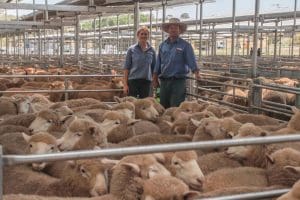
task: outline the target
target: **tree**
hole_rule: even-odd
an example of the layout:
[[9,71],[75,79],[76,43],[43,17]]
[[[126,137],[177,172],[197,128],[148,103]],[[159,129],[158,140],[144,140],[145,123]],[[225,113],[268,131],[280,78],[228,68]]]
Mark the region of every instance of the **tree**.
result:
[[184,13],[182,14],[181,14],[180,18],[183,19],[189,19],[190,17],[188,13]]

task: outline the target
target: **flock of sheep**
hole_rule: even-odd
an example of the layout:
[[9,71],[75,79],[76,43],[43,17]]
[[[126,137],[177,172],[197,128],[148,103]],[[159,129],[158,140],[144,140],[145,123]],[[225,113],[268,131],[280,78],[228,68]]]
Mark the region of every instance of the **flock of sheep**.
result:
[[[300,142],[265,145],[240,146],[225,148],[214,148],[201,150],[161,153],[69,161],[42,162],[23,165],[5,166],[3,176],[4,200],[81,200],[85,199],[102,200],[184,200],[208,197],[294,187],[290,192],[277,199],[280,200],[300,200]],[[52,101],[49,94],[31,94],[23,95],[0,96],[0,143],[3,147],[4,154],[43,154],[64,151],[86,150],[159,144],[239,138],[294,134],[300,131],[300,110],[294,107],[292,117],[288,122],[283,123],[265,115],[243,114],[238,113],[226,107],[205,102],[185,101],[178,107],[164,109],[154,98],[136,99],[132,97],[113,97],[117,104],[108,105],[95,98],[83,97],[62,101],[61,96],[57,101]],[[22,85],[33,81],[24,81]],[[98,80],[93,80],[95,85]]]

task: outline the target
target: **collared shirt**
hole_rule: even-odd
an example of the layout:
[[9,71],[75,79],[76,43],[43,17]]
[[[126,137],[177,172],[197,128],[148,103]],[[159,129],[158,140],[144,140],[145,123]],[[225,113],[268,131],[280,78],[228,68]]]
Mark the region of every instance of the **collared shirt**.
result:
[[191,69],[192,73],[198,70],[194,53],[192,46],[186,41],[181,38],[177,38],[174,42],[170,42],[169,38],[160,45],[156,65],[153,73],[157,73],[160,78],[168,78],[172,77],[181,78],[185,78]]
[[129,80],[136,79],[145,79],[151,81],[152,79],[152,73],[154,69],[156,62],[156,55],[154,49],[148,43],[148,47],[144,52],[138,43],[137,43],[128,48],[124,69],[129,69],[129,74],[128,78]]

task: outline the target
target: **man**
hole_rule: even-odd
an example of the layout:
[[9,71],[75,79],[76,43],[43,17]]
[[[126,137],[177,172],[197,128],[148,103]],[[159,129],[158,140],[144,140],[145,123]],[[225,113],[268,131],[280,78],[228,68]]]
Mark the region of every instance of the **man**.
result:
[[192,46],[186,41],[179,37],[182,33],[186,31],[188,25],[181,23],[179,19],[175,18],[170,18],[169,23],[165,23],[161,26],[163,31],[169,34],[168,38],[164,41],[163,41],[159,47],[159,51],[156,64],[154,71],[153,78],[153,87],[156,88],[159,84],[158,79],[160,79],[160,103],[166,108],[177,106],[185,100],[186,92],[186,78],[190,70],[194,73],[197,79],[200,79],[199,71]]

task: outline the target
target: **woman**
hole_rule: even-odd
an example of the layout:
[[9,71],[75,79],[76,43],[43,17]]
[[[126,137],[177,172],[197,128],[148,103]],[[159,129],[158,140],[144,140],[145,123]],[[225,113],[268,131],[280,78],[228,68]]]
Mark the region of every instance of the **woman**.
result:
[[152,73],[156,63],[156,55],[154,50],[147,41],[148,41],[149,37],[149,30],[146,26],[142,26],[137,32],[138,42],[130,47],[127,52],[126,59],[124,67],[124,90],[123,88],[125,94],[131,96],[138,98],[144,98],[149,96],[150,92],[152,76]]

